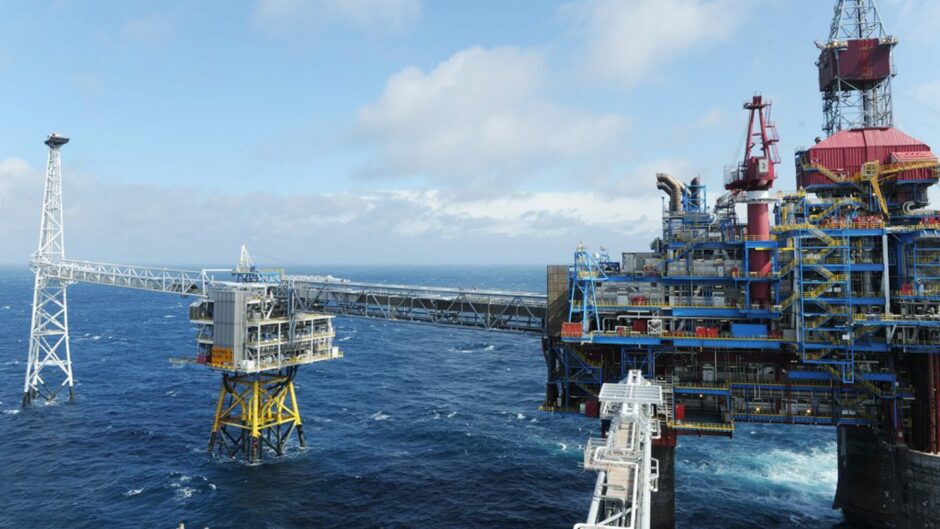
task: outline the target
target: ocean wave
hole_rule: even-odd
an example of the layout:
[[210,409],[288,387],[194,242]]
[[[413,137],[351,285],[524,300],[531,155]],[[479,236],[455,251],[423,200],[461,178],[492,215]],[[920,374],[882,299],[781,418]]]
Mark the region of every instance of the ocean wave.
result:
[[464,353],[485,352],[494,351],[496,345],[483,343],[475,344],[461,346],[454,346],[449,348],[449,352]]
[[196,491],[196,489],[189,487],[179,487],[176,493],[176,498],[178,502],[182,502],[187,499],[191,498]]
[[123,494],[124,497],[128,497],[137,495],[142,493],[144,489],[130,489],[124,493]]
[[387,419],[391,416],[385,414],[381,411],[380,411],[370,415],[370,418],[376,421],[382,421]]

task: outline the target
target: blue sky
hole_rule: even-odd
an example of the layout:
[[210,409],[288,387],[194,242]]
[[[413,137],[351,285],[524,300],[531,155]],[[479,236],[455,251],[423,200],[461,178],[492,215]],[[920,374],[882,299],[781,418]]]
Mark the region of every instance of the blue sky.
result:
[[[816,89],[813,40],[826,40],[833,2],[823,0],[586,0],[567,2],[436,2],[416,0],[268,0],[236,2],[9,2],[0,6],[0,92],[4,106],[0,150],[0,263],[24,263],[35,245],[47,132],[58,131],[74,138],[63,151],[68,255],[72,257],[146,264],[201,264],[234,261],[242,241],[279,264],[566,263],[578,241],[616,251],[643,248],[658,231],[660,201],[652,174],[666,170],[685,180],[701,174],[713,200],[720,192],[722,168],[735,160],[746,120],[740,104],[757,90],[771,98],[781,139],[780,188],[793,188],[792,150],[820,135],[821,107]],[[937,144],[940,95],[937,50],[940,3],[914,0],[883,0],[880,5],[887,30],[902,40],[896,50],[895,113],[898,126],[929,144]]]

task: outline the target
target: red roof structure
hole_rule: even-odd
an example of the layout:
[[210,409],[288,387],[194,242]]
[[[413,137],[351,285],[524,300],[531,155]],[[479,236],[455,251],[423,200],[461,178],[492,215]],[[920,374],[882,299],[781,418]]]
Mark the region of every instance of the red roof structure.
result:
[[[937,159],[928,145],[895,128],[888,127],[856,129],[841,131],[818,143],[804,153],[800,164],[797,168],[797,184],[800,188],[816,185],[834,185],[833,181],[811,166],[821,166],[836,174],[850,177],[858,173],[864,163],[874,161],[884,164],[918,161],[933,161]],[[930,169],[918,169],[904,172],[902,181],[931,180],[935,179],[934,172]]]

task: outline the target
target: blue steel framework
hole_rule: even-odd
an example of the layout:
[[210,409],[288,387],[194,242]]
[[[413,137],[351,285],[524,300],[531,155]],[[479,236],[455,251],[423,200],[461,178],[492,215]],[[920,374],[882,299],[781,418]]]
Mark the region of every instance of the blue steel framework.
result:
[[[654,243],[654,266],[611,269],[579,247],[570,271],[569,322],[579,323],[580,333],[568,332],[546,343],[558,365],[548,366],[556,400],[546,403],[546,409],[572,409],[595,398],[601,383],[624,378],[630,369],[640,369],[649,377],[672,380],[678,406],[711,398],[713,413],[699,414],[695,428],[683,428],[680,418],[672,426],[694,433],[714,433],[711,424],[728,425],[722,432],[730,434],[736,421],[893,426],[903,435],[913,394],[909,369],[895,365],[901,353],[935,353],[940,333],[940,227],[932,216],[903,215],[889,202],[896,215],[879,217],[879,202],[870,189],[859,192],[856,180],[827,186],[778,196],[773,233],[767,240],[751,240],[731,215],[691,204],[686,194],[684,211],[664,211],[663,237]],[[661,292],[697,289],[706,303],[684,302],[685,296],[667,295],[652,301],[640,296],[605,303],[602,293],[618,283],[635,285],[644,283]],[[716,274],[695,274],[695,258],[714,259],[715,255],[738,256],[740,265]],[[749,248],[772,252],[772,273],[763,277],[746,273]],[[774,305],[766,307],[751,304],[748,285],[757,280],[771,283]],[[737,301],[719,306],[707,300],[717,287],[736,288]],[[676,358],[695,357],[692,380],[684,379],[676,369]],[[737,350],[750,358],[751,373],[730,369]],[[766,330],[754,336],[733,332],[740,323]],[[653,333],[651,319],[670,323]],[[922,188],[936,179],[906,182]],[[623,321],[645,321],[643,325],[626,328]],[[899,180],[893,193],[903,195],[904,181]],[[715,363],[702,365],[702,359],[712,359]]]

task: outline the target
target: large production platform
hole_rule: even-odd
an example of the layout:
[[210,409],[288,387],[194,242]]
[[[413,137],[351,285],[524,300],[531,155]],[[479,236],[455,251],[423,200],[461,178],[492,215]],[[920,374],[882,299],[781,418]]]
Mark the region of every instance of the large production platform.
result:
[[838,440],[838,484],[834,503],[849,519],[901,528],[940,528],[940,212],[928,208],[927,190],[940,179],[940,163],[929,147],[893,126],[891,80],[895,73],[891,52],[898,41],[885,32],[873,0],[837,0],[828,40],[820,46],[817,63],[826,137],[795,153],[796,192],[777,192],[778,136],[770,115],[771,102],[758,95],[745,102],[747,125],[743,159],[724,170],[724,191],[711,207],[703,179],[658,174],[648,182],[665,193],[661,233],[645,251],[611,255],[578,246],[572,264],[547,267],[547,294],[363,283],[256,268],[244,246],[237,266],[230,270],[186,271],[92,262],[65,258],[60,153],[68,138],[51,134],[38,251],[30,258],[36,281],[23,403],[53,399],[74,386],[69,335],[67,286],[80,282],[191,296],[189,317],[196,330],[195,354],[178,361],[207,367],[222,376],[208,446],[215,455],[255,460],[283,454],[292,442],[305,446],[294,379],[301,365],[343,357],[333,344],[335,316],[379,318],[396,321],[540,335],[548,374],[543,410],[580,412],[600,420],[601,436],[586,441],[584,467],[599,472],[586,520],[575,527],[671,528],[675,525],[674,452],[678,435],[733,437],[736,423],[757,422],[834,427]]
[[[656,175],[655,185],[666,193],[661,234],[647,252],[625,252],[616,259],[578,247],[573,266],[548,267],[548,334],[544,346],[549,372],[545,409],[574,410],[605,419],[606,386],[638,370],[661,385],[665,398],[657,416],[664,426],[652,454],[653,481],[629,483],[640,492],[654,484],[652,527],[673,527],[673,453],[677,435],[732,435],[738,421],[838,426],[839,481],[834,504],[850,519],[902,527],[940,527],[940,391],[940,212],[928,208],[927,189],[938,181],[940,165],[929,147],[893,126],[890,82],[895,73],[890,53],[898,41],[885,32],[872,0],[839,0],[827,43],[821,45],[817,63],[826,137],[795,153],[796,192],[775,192],[778,135],[770,117],[770,102],[757,95],[743,105],[748,117],[744,159],[725,170],[724,192],[710,208],[705,187],[697,176],[686,183],[665,173]],[[638,506],[611,477],[610,464],[598,469],[608,477],[600,477],[587,527],[635,526],[623,516],[624,504]],[[610,450],[617,441],[608,436]]]

